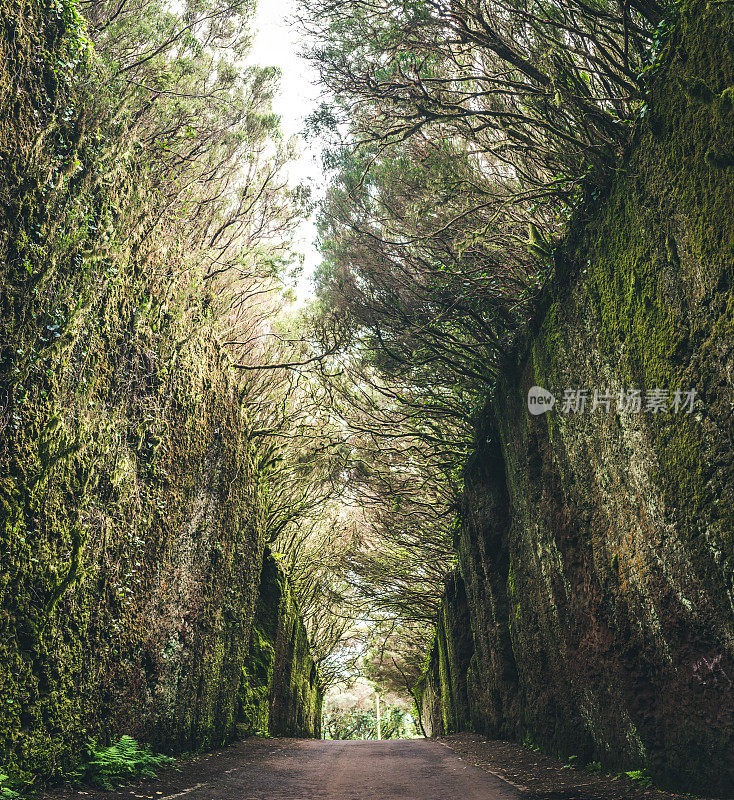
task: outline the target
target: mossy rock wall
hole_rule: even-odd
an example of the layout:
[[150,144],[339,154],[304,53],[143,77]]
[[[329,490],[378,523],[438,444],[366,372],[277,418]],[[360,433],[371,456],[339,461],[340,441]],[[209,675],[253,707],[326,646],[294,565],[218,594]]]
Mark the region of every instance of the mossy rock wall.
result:
[[[734,14],[730,3],[684,2],[680,10],[633,147],[608,192],[577,218],[557,257],[570,279],[558,285],[517,361],[502,380],[477,433],[477,450],[467,469],[459,559],[469,602],[475,651],[469,671],[470,715],[475,728],[494,736],[528,737],[551,752],[626,769],[646,769],[661,784],[700,794],[731,796],[734,785],[734,425],[732,385],[734,378]],[[614,396],[632,386],[646,395],[654,389],[697,391],[693,413],[644,413],[590,408],[595,387]],[[560,403],[541,417],[528,414],[527,393],[534,384],[550,389]],[[564,389],[589,389],[590,399],[584,413],[561,413]]]
[[447,578],[434,640],[427,662],[428,667],[417,687],[417,699],[421,704],[422,720],[427,735],[444,735],[465,730],[470,721],[467,687],[467,678],[473,647],[467,600],[463,580],[458,572],[452,572]]
[[[413,695],[423,732],[427,736],[439,736],[443,734],[442,723],[442,704],[439,667],[439,658],[436,639],[435,637],[432,646],[427,655],[425,669],[419,680],[413,687]],[[437,638],[440,625],[439,621],[436,631]]]
[[275,556],[266,548],[262,566],[259,597],[253,624],[250,655],[244,666],[239,702],[239,719],[238,730],[241,735],[264,733],[275,736],[288,736],[320,738],[323,692],[317,667],[311,655],[307,633],[287,574]]
[[[186,295],[169,275],[185,254],[155,226],[159,210],[130,137],[107,122],[110,110],[81,21],[72,2],[0,2],[0,196],[2,267],[0,308],[0,765],[16,780],[35,776],[36,784],[76,768],[90,738],[105,743],[124,732],[169,752],[224,744],[236,735],[243,668],[248,658],[263,560],[265,484],[257,446],[251,441],[228,358],[216,340],[206,303],[194,291]],[[293,642],[293,673],[304,666],[308,645],[301,628],[275,640]],[[296,712],[291,732],[317,728]],[[297,613],[289,593],[288,614],[278,612],[293,628]],[[274,716],[281,731],[290,724],[289,712]],[[278,670],[287,661],[287,647],[275,657]],[[311,715],[315,699],[303,694]]]

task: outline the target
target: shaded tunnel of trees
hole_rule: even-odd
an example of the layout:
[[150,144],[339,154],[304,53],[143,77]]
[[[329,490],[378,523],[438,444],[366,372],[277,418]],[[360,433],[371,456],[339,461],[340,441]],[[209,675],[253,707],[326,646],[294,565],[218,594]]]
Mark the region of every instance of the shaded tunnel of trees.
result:
[[[422,708],[416,689],[427,669],[447,585],[455,587],[460,530],[466,519],[466,474],[495,433],[485,422],[498,383],[517,375],[518,355],[558,293],[577,279],[578,267],[564,245],[605,200],[643,130],[662,124],[651,116],[651,88],[683,33],[678,0],[301,0],[294,11],[326,98],[304,134],[322,145],[326,195],[318,202],[289,173],[300,143],[284,139],[272,102],[280,78],[275,68],[248,65],[254,2],[206,0],[64,0],[33,3],[3,3],[3,57],[2,200],[5,216],[0,385],[3,486],[7,554],[15,572],[1,584],[4,604],[13,592],[32,599],[12,607],[3,623],[28,654],[47,634],[44,618],[63,613],[84,572],[79,564],[113,558],[105,548],[112,539],[100,504],[57,536],[27,467],[53,484],[57,462],[78,470],[77,492],[105,492],[119,520],[155,518],[156,493],[184,478],[155,472],[154,460],[179,447],[157,422],[166,418],[182,437],[188,417],[210,413],[197,404],[224,370],[239,422],[211,413],[217,431],[200,461],[208,490],[188,493],[190,532],[208,522],[243,475],[252,487],[252,555],[238,557],[258,580],[265,545],[288,576],[323,691],[361,675]],[[300,271],[295,235],[310,214],[316,214],[321,261],[309,301],[295,304],[292,286]],[[75,425],[104,405],[124,434],[95,456]],[[330,735],[374,735],[374,721],[355,713]],[[404,734],[407,705],[395,707],[384,717],[383,735]],[[710,106],[715,94],[704,80],[683,87],[692,102]],[[98,334],[114,318],[124,322],[127,339]],[[175,377],[185,359],[194,390],[178,391]],[[65,565],[65,579],[32,563],[34,556]],[[89,489],[94,463],[103,464],[108,483]],[[20,518],[34,552],[18,545]],[[252,669],[267,669],[267,641]],[[67,495],[53,513],[72,515]],[[196,452],[196,432],[181,449]],[[241,441],[231,459],[222,448]],[[40,717],[7,730],[43,724]],[[114,353],[104,364],[89,354]],[[164,552],[168,533],[154,547]]]

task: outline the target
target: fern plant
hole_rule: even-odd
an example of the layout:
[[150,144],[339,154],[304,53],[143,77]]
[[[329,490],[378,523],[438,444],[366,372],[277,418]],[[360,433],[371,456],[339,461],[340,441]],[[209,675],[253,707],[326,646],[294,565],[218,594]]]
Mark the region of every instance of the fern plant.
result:
[[634,770],[630,771],[624,771],[626,776],[634,781],[638,782],[641,787],[646,788],[652,784],[652,778],[643,770]]
[[8,784],[7,786],[8,777],[5,773],[0,770],[0,798],[3,800],[11,800],[19,797],[18,793],[9,788]]
[[161,754],[154,754],[147,745],[141,746],[136,740],[124,734],[117,742],[105,748],[98,748],[96,742],[92,741],[88,747],[89,759],[76,776],[103,790],[111,790],[141,778],[156,778],[156,768],[172,763],[174,759]]

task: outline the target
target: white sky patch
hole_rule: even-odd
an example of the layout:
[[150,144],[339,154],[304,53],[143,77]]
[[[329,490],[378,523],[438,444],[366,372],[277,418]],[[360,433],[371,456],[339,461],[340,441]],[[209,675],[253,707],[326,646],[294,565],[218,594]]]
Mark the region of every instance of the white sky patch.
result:
[[[254,38],[248,61],[253,64],[278,67],[281,72],[280,90],[274,101],[274,111],[280,115],[285,138],[301,135],[307,116],[319,106],[321,91],[317,84],[318,76],[309,63],[299,55],[306,43],[302,33],[292,18],[296,10],[295,0],[259,0],[253,24]],[[304,182],[311,186],[312,197],[317,200],[322,196],[325,180],[321,167],[321,153],[317,143],[312,142],[308,144],[300,137],[299,144],[300,156],[291,166],[288,173],[294,183]],[[302,224],[296,239],[297,250],[305,255],[303,274],[296,288],[297,299],[302,302],[312,294],[311,277],[321,258],[314,244],[316,236],[315,222],[313,217]]]

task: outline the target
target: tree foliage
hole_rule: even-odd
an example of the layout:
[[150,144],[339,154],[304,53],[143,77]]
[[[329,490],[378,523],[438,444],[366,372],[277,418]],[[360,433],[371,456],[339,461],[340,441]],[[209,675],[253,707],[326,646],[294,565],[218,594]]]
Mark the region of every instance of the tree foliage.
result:
[[[325,738],[334,739],[377,739],[377,719],[374,688],[363,681],[357,680],[340,690],[332,690],[326,698],[323,720],[323,727]],[[400,696],[389,693],[381,693],[380,734],[382,739],[409,738],[416,736],[416,730],[410,707]]]
[[289,185],[284,168],[293,155],[294,144],[284,142],[270,105],[280,77],[275,69],[244,65],[251,41],[249,22],[255,6],[250,1],[227,3],[193,0],[171,6],[161,0],[89,0],[81,4],[97,56],[97,69],[107,93],[106,126],[115,143],[110,162],[136,164],[154,200],[139,209],[138,223],[147,235],[158,232],[159,244],[168,248],[165,271],[159,277],[161,288],[180,301],[187,296],[211,310],[232,340],[253,329],[274,311],[266,299],[281,288],[283,272],[292,261],[291,242],[293,231],[308,206],[307,190]]
[[315,350],[333,350],[339,331],[326,320],[298,319],[287,314],[287,284],[300,267],[292,246],[293,232],[311,206],[306,188],[289,182],[287,168],[296,153],[296,143],[284,141],[271,104],[280,77],[277,70],[247,64],[254,1],[187,0],[172,5],[161,0],[89,0],[81,5],[96,55],[96,80],[105,89],[98,104],[111,145],[108,157],[112,170],[124,167],[139,175],[144,201],[126,211],[138,233],[138,247],[156,249],[147,281],[173,312],[183,314],[193,342],[201,325],[213,325],[239,371],[238,392],[257,454],[256,467],[268,539],[287,561],[324,683],[331,681],[329,657],[350,626],[331,612],[329,594],[335,591],[329,565],[331,535],[323,513],[337,486],[344,457],[314,390],[313,376],[306,371]]
[[654,0],[633,0],[627,4],[606,0],[562,0],[553,3],[542,0],[403,0],[397,4],[387,0],[304,0],[305,17],[318,41],[314,56],[324,82],[341,98],[357,141],[391,146],[426,131],[467,142],[492,172],[513,174],[522,187],[541,186],[565,199],[569,186],[592,166],[595,179],[604,180],[629,134],[629,122],[636,116],[644,90],[643,72],[654,28],[663,18],[665,7]]
[[313,130],[330,141],[324,161],[331,179],[319,216],[320,247],[325,258],[316,279],[321,318],[342,331],[339,350],[319,376],[349,452],[346,496],[363,510],[362,525],[342,555],[341,568],[355,614],[371,621],[371,648],[382,675],[397,685],[419,669],[428,629],[437,612],[443,578],[454,562],[452,543],[462,485],[462,470],[473,443],[478,418],[499,374],[511,364],[515,345],[533,311],[537,296],[557,268],[555,244],[572,214],[579,214],[605,190],[630,142],[644,101],[653,39],[668,6],[653,0],[557,0],[345,0],[302,0],[302,20],[315,40],[310,54],[331,97],[312,119]]

